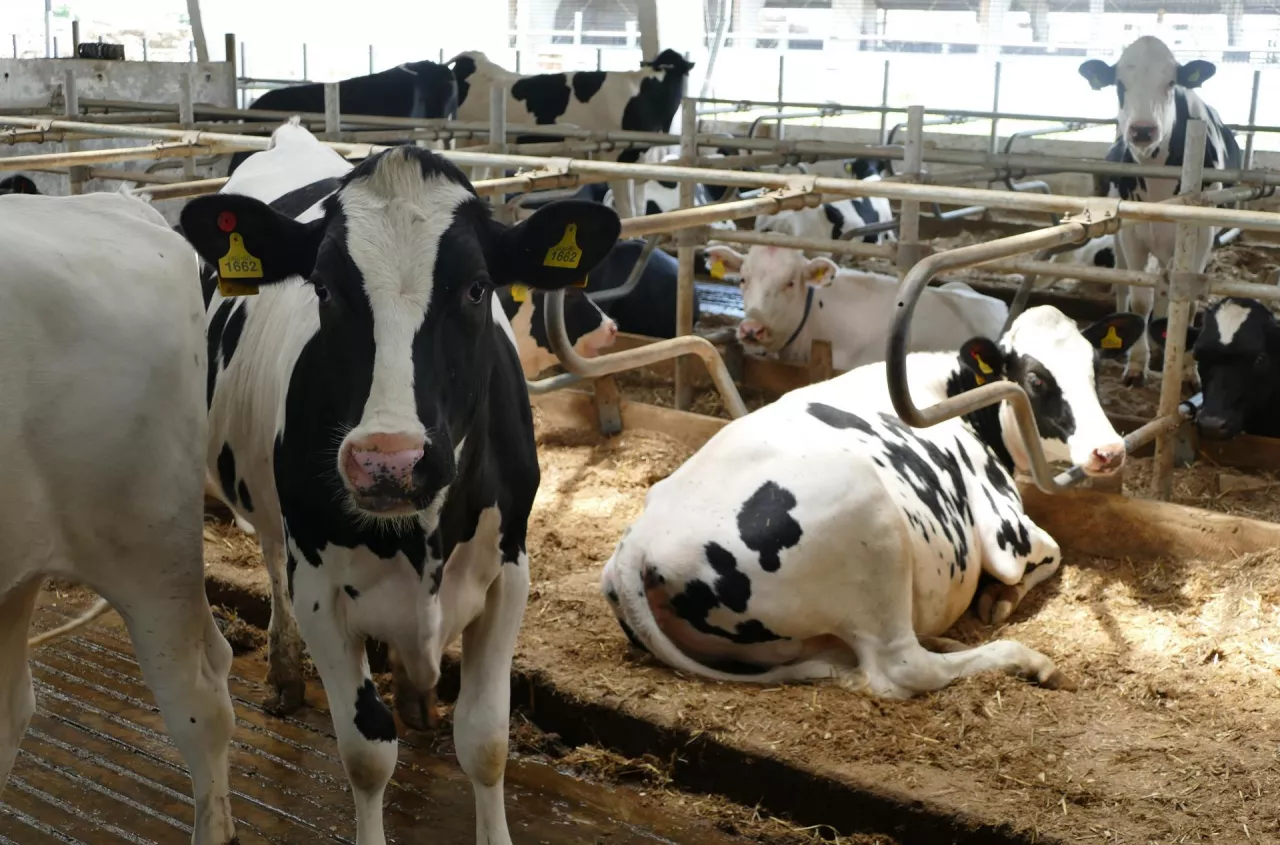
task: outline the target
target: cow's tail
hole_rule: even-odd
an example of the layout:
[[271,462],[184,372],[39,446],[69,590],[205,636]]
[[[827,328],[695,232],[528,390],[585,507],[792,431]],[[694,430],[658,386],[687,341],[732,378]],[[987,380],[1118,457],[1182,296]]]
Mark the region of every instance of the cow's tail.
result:
[[755,673],[735,674],[714,669],[697,661],[685,653],[662,631],[650,606],[644,581],[642,559],[635,559],[643,554],[633,546],[619,550],[606,568],[603,588],[606,593],[612,588],[617,594],[617,604],[625,629],[635,641],[662,662],[677,670],[709,679],[728,682],[779,683],[814,677],[813,667],[808,663],[786,664]]
[[104,598],[100,599],[87,611],[79,617],[63,625],[49,631],[44,632],[28,640],[28,647],[33,648],[64,637],[82,627],[111,609],[110,603]]

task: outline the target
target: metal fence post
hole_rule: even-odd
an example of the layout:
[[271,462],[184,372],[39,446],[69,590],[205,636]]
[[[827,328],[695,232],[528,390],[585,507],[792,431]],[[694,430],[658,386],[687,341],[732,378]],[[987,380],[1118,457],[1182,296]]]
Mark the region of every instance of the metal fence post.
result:
[[234,33],[225,33],[224,38],[224,61],[229,65],[230,73],[230,94],[229,105],[233,108],[240,106],[238,81],[239,77],[239,68],[237,60],[236,37]]
[[308,71],[308,45],[304,42],[302,45],[302,80],[309,80]]
[[[780,53],[778,57],[777,109],[778,114],[782,113],[785,100],[784,88],[785,78],[785,54]],[[783,136],[784,128],[783,120],[780,116],[775,125],[775,140],[781,140]]]
[[[195,121],[194,104],[194,80],[191,66],[185,66],[181,72],[180,79],[179,122],[182,128],[187,130],[192,129]],[[190,181],[196,178],[196,162],[194,157],[188,156],[183,159],[183,167],[185,178]]]
[[[79,120],[79,112],[77,81],[74,70],[69,69],[64,72],[64,113],[68,120]],[[83,166],[72,166],[68,168],[69,188],[69,195],[83,194],[88,168]],[[65,142],[67,153],[80,151],[80,142],[76,140],[69,140]]]
[[[490,86],[490,128],[489,141],[492,153],[505,154],[507,148],[506,141],[506,108],[507,88],[499,83]],[[501,222],[509,222],[514,209],[509,209],[502,194],[491,198],[495,219]],[[483,168],[483,179],[491,178],[496,175],[502,175],[499,168],[496,174],[493,168]]]
[[993,99],[990,132],[990,152],[994,154],[998,152],[998,130],[1002,66],[1001,61],[995,61],[994,68]]
[[[900,205],[899,217],[900,221],[897,255],[897,267],[901,279],[920,259],[920,202],[912,200],[903,200]],[[904,176],[911,181],[917,181],[923,172],[923,145],[924,105],[913,105],[908,107],[907,135],[904,150]]]
[[[695,238],[693,229],[682,229],[677,234],[677,292],[675,333],[676,337],[693,334]],[[696,135],[697,125],[697,104],[687,96],[687,78],[682,99],[681,149],[680,166],[693,167],[697,157]],[[681,357],[674,362],[674,405],[677,410],[688,410],[692,404],[692,374],[689,359]],[[681,181],[679,185],[679,209],[693,208],[695,204],[695,182]]]
[[340,141],[340,95],[339,82],[325,82],[324,87],[325,133],[325,140]]
[[1256,115],[1260,89],[1261,75],[1261,70],[1254,70],[1253,75],[1251,98],[1248,122],[1251,127],[1247,134],[1242,166],[1246,169],[1251,169],[1253,165],[1253,156],[1255,136],[1255,132],[1252,127],[1256,125]]
[[368,47],[368,72],[371,76],[374,73],[375,57],[374,45],[370,44]]
[[78,46],[81,41],[80,22],[78,18],[73,18],[72,23],[72,40],[71,57],[75,58],[78,54]]
[[[239,72],[242,77],[248,79],[247,60],[247,46],[245,42],[240,42],[240,53]],[[237,86],[237,96],[238,100],[237,105],[240,108],[244,108],[248,103],[247,89],[240,89]]]
[[[1168,276],[1168,309],[1163,371],[1157,418],[1176,414],[1181,397],[1183,355],[1193,301],[1198,295],[1197,275],[1201,269],[1194,264],[1200,239],[1208,233],[1198,223],[1178,223],[1173,263]],[[1182,194],[1199,194],[1202,190],[1207,124],[1199,119],[1189,119],[1187,123],[1180,185]],[[1166,431],[1156,438],[1153,478],[1156,496],[1166,501],[1171,497],[1176,440],[1174,431]],[[1155,294],[1157,303],[1162,292],[1158,285]]]
[[887,58],[884,62],[882,85],[882,91],[881,104],[882,110],[880,116],[880,132],[879,137],[881,145],[886,142],[887,122],[887,110],[889,102],[890,68],[890,62]]

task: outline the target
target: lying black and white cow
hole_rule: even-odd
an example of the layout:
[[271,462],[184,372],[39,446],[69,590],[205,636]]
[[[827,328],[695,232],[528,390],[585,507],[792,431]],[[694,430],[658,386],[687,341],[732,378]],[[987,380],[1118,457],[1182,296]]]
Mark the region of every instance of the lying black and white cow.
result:
[[[413,687],[432,691],[438,679],[442,651],[462,636],[462,681],[453,719],[457,757],[475,789],[478,842],[510,844],[502,797],[507,745],[511,659],[528,592],[527,521],[539,480],[530,407],[513,336],[494,290],[514,282],[548,290],[574,284],[610,250],[619,232],[618,217],[592,203],[553,203],[513,228],[498,224],[457,167],[427,151],[407,145],[368,158],[354,169],[298,126],[285,125],[273,135],[275,147],[248,159],[219,194],[192,200],[181,213],[181,230],[206,261],[220,268],[222,280],[259,294],[228,299],[211,290],[208,305],[212,382],[207,463],[229,504],[257,529],[273,578],[271,681],[287,706],[301,703],[301,668],[292,623],[300,629],[326,689],[342,760],[351,780],[360,845],[384,844],[381,803],[398,757],[395,722],[374,687],[365,656],[366,637],[394,646]],[[265,204],[337,175],[337,191],[292,218]],[[281,618],[282,594],[293,600],[289,620]]]
[[[0,202],[0,255],[4,256],[4,280],[0,287],[0,365],[7,398],[0,408],[0,442],[6,454],[6,476],[0,502],[0,787],[5,784],[35,705],[26,633],[44,578],[52,576],[81,582],[105,597],[125,618],[138,660],[193,784],[192,843],[228,845],[237,841],[229,799],[228,750],[235,720],[226,682],[233,654],[214,621],[205,594],[202,555],[202,450],[207,428],[202,385],[206,357],[196,256],[156,210],[137,199],[112,192],[69,197],[10,195]],[[5,832],[19,841],[30,841],[20,825],[8,824]]]
[[[957,678],[992,669],[1024,675],[1050,686],[1065,684],[1050,658],[1013,641],[1001,640],[947,654],[926,650],[920,639],[942,635],[969,608],[984,572],[999,582],[983,590],[978,614],[991,623],[1005,621],[1030,589],[1053,574],[1061,563],[1058,544],[1026,516],[1012,473],[1028,464],[1011,409],[1006,403],[924,429],[910,429],[893,414],[882,363],[800,389],[728,425],[673,474],[650,489],[642,516],[626,531],[602,574],[601,589],[631,640],[677,670],[722,680],[773,683],[859,674],[876,695],[903,697],[940,688]],[[1040,306],[1021,313],[999,343],[975,337],[954,353],[915,353],[906,362],[914,402],[924,407],[998,378],[1017,382],[1030,397],[1046,455],[1081,464],[1090,475],[1112,474],[1125,463],[1124,445],[1100,406],[1095,389],[1096,349],[1114,333],[1127,347],[1143,333],[1143,319],[1135,314],[1115,314],[1082,331],[1053,307]]]
[[[694,66],[674,50],[667,49],[635,71],[587,71],[552,73],[524,76],[508,71],[477,51],[464,52],[445,63],[452,68],[458,87],[458,121],[489,122],[490,94],[494,83],[508,88],[507,119],[512,124],[563,124],[590,130],[619,130],[668,133],[682,97],[684,80]],[[629,218],[639,206],[627,182],[613,183],[620,213]],[[606,159],[635,163],[646,148],[636,147],[605,155]],[[551,136],[517,136],[517,143],[557,140]]]
[[20,174],[15,175],[0,179],[0,195],[17,194],[39,195],[40,192],[35,184],[30,178]]
[[[416,118],[439,118],[452,116],[457,107],[457,89],[451,69],[430,60],[402,64],[388,70],[339,81],[339,103],[342,114]],[[324,86],[321,82],[283,87],[266,92],[249,106],[249,110],[265,110],[298,113],[324,113]],[[229,168],[229,176],[253,153],[240,151],[232,156]],[[279,121],[279,116],[264,120]]]
[[[1095,90],[1115,85],[1119,103],[1117,140],[1106,156],[1108,161],[1175,166],[1182,165],[1187,121],[1194,118],[1206,122],[1207,134],[1204,167],[1217,170],[1241,167],[1242,156],[1233,132],[1222,122],[1217,113],[1194,90],[1215,74],[1214,64],[1200,59],[1181,65],[1163,42],[1152,36],[1143,36],[1125,48],[1115,66],[1096,59],[1083,63],[1078,70]],[[1152,255],[1166,273],[1171,268],[1177,227],[1170,223],[1145,223],[1120,230],[1118,239],[1123,268],[1145,269]],[[1122,177],[1106,180],[1110,195],[1126,200],[1156,202],[1170,198],[1179,192],[1179,180]],[[1117,286],[1117,309],[1133,309],[1159,319],[1167,314],[1167,293]],[[1162,371],[1163,363],[1158,350],[1154,350],[1143,335],[1136,361],[1128,360],[1124,375],[1125,384],[1141,384],[1150,373]],[[1197,229],[1193,263],[1193,272],[1204,272],[1217,231],[1216,226]],[[1222,187],[1222,182],[1206,183],[1206,191]]]
[[[1185,346],[1193,354],[1204,401],[1195,419],[1200,433],[1211,439],[1229,439],[1241,434],[1280,438],[1280,324],[1271,310],[1257,300],[1231,297],[1219,300],[1204,312],[1201,327],[1188,327]],[[1167,319],[1152,320],[1149,332],[1162,345],[1167,329]]]
[[[846,235],[856,229],[878,223],[887,223],[893,219],[889,201],[883,198],[864,197],[825,203],[817,207],[783,211],[773,215],[757,215],[754,227],[756,231],[777,233],[808,239],[849,239]],[[861,240],[867,243],[878,243],[895,240],[896,236],[891,230],[862,235]],[[867,180],[879,180],[879,175],[871,175]],[[830,253],[810,252],[812,256],[825,255]]]
[[[522,370],[527,379],[531,379],[558,362],[548,338],[545,315],[546,293],[517,286],[498,290],[497,295],[514,334]],[[615,342],[618,334],[618,324],[604,313],[586,294],[583,289],[569,288],[564,299],[564,313],[566,334],[577,353],[586,358],[596,357]]]
[[[813,340],[824,340],[832,344],[833,366],[839,370],[849,370],[884,359],[889,329],[888,318],[897,293],[898,279],[888,275],[838,268],[829,258],[806,259],[801,250],[753,244],[745,256],[724,245],[708,247],[707,256],[741,278],[744,318],[738,326],[737,337],[748,351],[774,355],[787,362],[806,363]],[[951,282],[938,287],[927,287],[922,293],[912,325],[908,351],[952,350],[974,335],[997,336],[1009,314],[1005,302],[977,292],[962,282]]]

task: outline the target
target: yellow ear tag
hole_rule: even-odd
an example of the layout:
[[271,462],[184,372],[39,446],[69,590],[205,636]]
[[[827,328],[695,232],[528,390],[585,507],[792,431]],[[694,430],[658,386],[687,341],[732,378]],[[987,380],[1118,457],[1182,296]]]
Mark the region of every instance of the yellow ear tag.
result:
[[248,253],[244,245],[242,236],[236,232],[230,232],[228,251],[218,262],[220,294],[225,297],[255,295],[259,292],[257,286],[237,284],[227,280],[232,279],[242,279],[263,278],[262,261]]
[[576,243],[576,224],[567,224],[562,240],[548,251],[542,266],[569,269],[575,269],[579,266],[582,256],[582,251]]
[[1120,349],[1123,345],[1123,341],[1118,335],[1114,325],[1108,327],[1106,335],[1100,340],[1100,346],[1105,349]]
[[722,259],[717,258],[710,264],[709,272],[712,279],[721,280],[725,278],[725,266]]
[[[971,351],[969,354],[976,363],[982,374],[989,375],[995,371],[982,360],[977,351]],[[986,380],[983,375],[975,373],[975,377],[976,383],[980,386],[984,384]]]
[[1196,70],[1191,73],[1188,78],[1188,82],[1195,83],[1199,81],[1200,77],[1200,71]]
[[515,302],[524,302],[528,299],[529,291],[528,286],[521,284],[513,284],[510,289],[512,297]]

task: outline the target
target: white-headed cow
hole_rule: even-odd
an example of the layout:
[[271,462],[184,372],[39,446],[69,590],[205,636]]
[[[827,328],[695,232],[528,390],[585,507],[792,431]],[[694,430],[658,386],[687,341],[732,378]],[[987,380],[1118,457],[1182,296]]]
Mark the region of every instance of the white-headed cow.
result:
[[[1241,152],[1233,133],[1195,90],[1217,71],[1213,63],[1199,59],[1181,65],[1163,42],[1152,36],[1143,36],[1127,46],[1114,66],[1096,59],[1084,62],[1078,70],[1095,90],[1115,85],[1118,99],[1118,139],[1106,155],[1106,161],[1181,166],[1188,119],[1204,120],[1207,130],[1204,167],[1217,170],[1241,166]],[[1165,273],[1171,269],[1177,226],[1170,223],[1142,223],[1119,231],[1120,267],[1143,270],[1153,255]],[[1158,202],[1176,195],[1180,189],[1180,179],[1151,179],[1125,176],[1104,178],[1110,194],[1126,200]],[[1149,319],[1167,316],[1167,292],[1117,286],[1117,309],[1146,313]],[[1149,374],[1163,370],[1163,361],[1144,336],[1138,343],[1138,362],[1128,361],[1123,378],[1126,384],[1141,384]],[[1217,227],[1204,227],[1197,230],[1192,271],[1204,272]],[[1223,186],[1219,181],[1205,184],[1209,190]]]
[[[112,192],[69,197],[11,195],[0,199],[0,253],[5,259],[0,294],[0,380],[6,396],[0,408],[0,442],[6,456],[6,479],[0,491],[0,789],[4,786],[36,704],[29,667],[28,626],[45,577],[68,578],[94,589],[122,613],[141,669],[193,784],[193,845],[228,845],[237,841],[229,798],[228,751],[235,720],[227,684],[233,653],[215,623],[206,598],[202,557],[203,448],[207,424],[202,390],[205,350],[197,257],[157,211],[138,199]],[[3,831],[18,840],[74,841],[54,831],[48,837],[8,820]],[[97,609],[69,625],[35,638],[32,645],[67,632],[95,615]]]
[[[793,362],[807,361],[812,340],[825,340],[832,344],[833,367],[847,371],[884,358],[888,334],[887,314],[896,295],[897,279],[886,275],[838,268],[828,257],[807,259],[799,249],[753,245],[744,256],[721,244],[707,248],[708,259],[741,276],[744,317],[737,329],[738,340],[751,351],[768,353]],[[953,350],[970,337],[997,335],[1007,318],[1008,308],[1001,300],[978,293],[959,281],[925,289],[916,309],[908,351]]]
[[[426,150],[407,145],[371,156],[354,169],[299,127],[277,129],[275,148],[248,158],[219,194],[192,200],[181,213],[181,231],[231,288],[209,292],[211,401],[208,463],[229,503],[256,528],[273,573],[273,591],[285,594],[325,687],[343,763],[352,784],[359,845],[383,845],[382,799],[397,759],[396,724],[373,684],[365,655],[366,637],[393,645],[414,688],[434,690],[444,647],[462,637],[461,687],[453,717],[457,756],[476,793],[477,842],[510,844],[502,798],[509,720],[510,664],[530,585],[525,530],[539,479],[529,402],[513,335],[494,291],[511,283],[552,290],[574,284],[610,251],[619,233],[618,217],[593,203],[552,203],[512,228],[499,223],[456,166]],[[294,216],[267,203],[337,176],[336,189]],[[301,666],[273,661],[272,685],[301,703]],[[285,632],[273,604],[273,635]]]
[[[1025,514],[1012,472],[1028,465],[1011,408],[1003,403],[925,429],[911,429],[892,413],[883,364],[875,364],[792,392],[724,428],[685,464],[650,490],[642,515],[625,533],[602,573],[601,589],[631,640],[677,670],[720,680],[773,683],[832,677],[862,678],[874,695],[902,697],[939,689],[957,678],[988,670],[1016,673],[1053,687],[1067,683],[1049,658],[1014,641],[1002,640],[945,654],[925,649],[969,608],[984,573],[998,582],[982,590],[978,614],[990,623],[1004,622],[1029,590],[1055,572],[1060,562],[1059,545]],[[1028,392],[1047,456],[1080,463],[1091,476],[1111,474],[1125,463],[1124,444],[1101,409],[1095,390],[1096,351],[1107,336],[1132,344],[1144,329],[1139,315],[1115,314],[1082,331],[1056,309],[1040,306],[1022,313],[999,343],[976,337],[952,353],[912,353],[906,363],[914,401],[927,406],[995,379],[1012,380]]]

